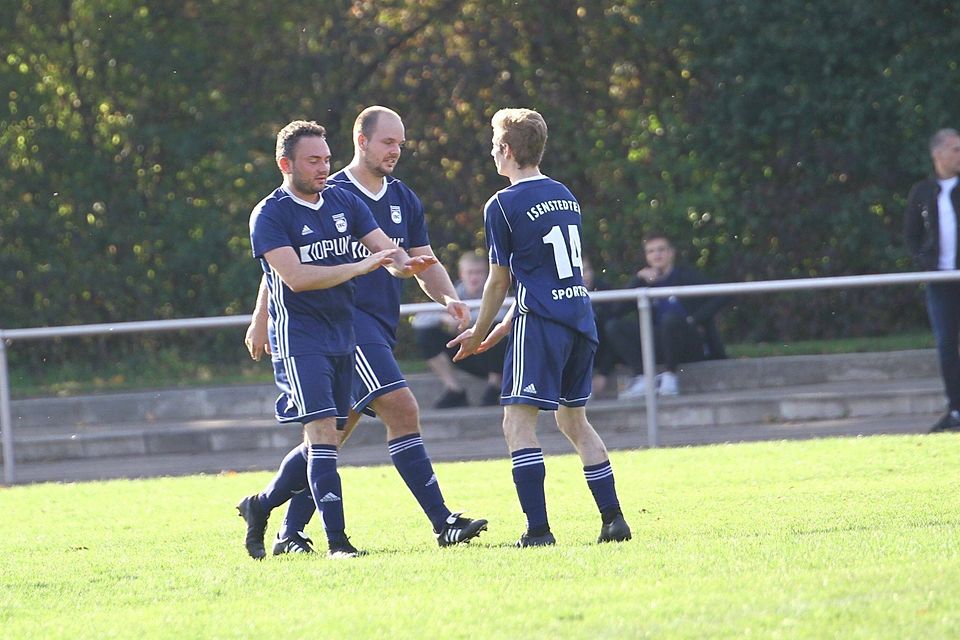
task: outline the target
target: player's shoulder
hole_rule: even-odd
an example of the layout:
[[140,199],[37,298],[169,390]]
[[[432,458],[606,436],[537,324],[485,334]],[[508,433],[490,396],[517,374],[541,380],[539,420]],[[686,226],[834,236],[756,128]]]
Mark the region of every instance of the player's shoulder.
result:
[[331,203],[342,204],[351,206],[362,205],[366,208],[366,205],[358,195],[341,183],[333,183],[328,179],[327,184],[322,193],[325,202],[329,200]]
[[290,198],[289,194],[280,187],[279,187],[259,201],[252,210],[251,217],[264,215],[268,215],[279,208],[282,202]]
[[386,176],[386,183],[387,189],[395,194],[399,199],[415,203],[419,205],[421,200],[412,188],[400,179],[394,176]]
[[345,169],[342,169],[328,176],[326,183],[328,188],[331,186],[336,186],[343,187],[350,184],[350,178]]
[[546,189],[549,190],[558,190],[569,191],[565,184],[547,175],[541,175],[536,177],[520,181],[507,187],[507,190],[521,191]]

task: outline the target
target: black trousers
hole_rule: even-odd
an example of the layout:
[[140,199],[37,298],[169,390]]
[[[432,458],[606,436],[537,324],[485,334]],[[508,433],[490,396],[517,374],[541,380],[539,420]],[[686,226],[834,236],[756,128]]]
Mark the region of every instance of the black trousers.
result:
[[[455,367],[477,377],[486,378],[488,374],[493,373],[502,374],[506,348],[508,340],[505,338],[488,351],[471,356],[461,361],[453,363]],[[458,347],[447,349],[446,344],[452,337],[440,327],[420,328],[414,331],[415,338],[421,357],[425,359],[430,359],[439,354],[445,352],[451,358],[458,352]]]
[[[704,340],[697,326],[689,324],[684,316],[669,313],[663,315],[654,326],[655,361],[663,365],[669,371],[675,371],[680,363],[705,360]],[[643,373],[642,354],[638,314],[629,314],[606,321],[604,329],[604,338],[608,345],[608,351],[615,360],[630,367],[636,376]]]

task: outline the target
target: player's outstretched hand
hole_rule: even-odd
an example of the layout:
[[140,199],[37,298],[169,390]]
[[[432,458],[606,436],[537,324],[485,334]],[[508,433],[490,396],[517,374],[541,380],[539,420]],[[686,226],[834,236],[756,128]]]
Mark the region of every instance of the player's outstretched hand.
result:
[[420,255],[409,258],[404,264],[400,266],[399,270],[403,277],[407,277],[416,275],[422,272],[431,266],[438,263],[437,257],[430,255]]
[[450,301],[446,307],[447,312],[456,322],[456,329],[462,332],[470,325],[471,319],[471,313],[468,305],[461,301]]
[[452,357],[453,362],[458,362],[476,353],[481,341],[481,336],[475,334],[475,327],[470,327],[454,338],[447,343],[447,347],[450,348],[459,345],[459,351]]
[[360,261],[356,263],[359,270],[359,275],[368,273],[380,267],[385,267],[394,263],[393,257],[397,249],[386,249],[372,254]]
[[482,353],[488,350],[494,346],[510,333],[512,326],[512,319],[506,318],[496,325],[482,342],[477,347],[476,353]]
[[271,355],[271,352],[267,332],[267,326],[265,322],[261,322],[254,318],[248,327],[245,337],[245,344],[250,355],[254,361],[259,361],[263,354]]

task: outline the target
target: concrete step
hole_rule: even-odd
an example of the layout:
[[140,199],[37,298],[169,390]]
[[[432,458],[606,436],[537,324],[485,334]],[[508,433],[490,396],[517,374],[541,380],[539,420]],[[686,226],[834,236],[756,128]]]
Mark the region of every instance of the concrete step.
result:
[[[14,432],[39,428],[76,428],[131,424],[147,426],[158,423],[203,420],[256,419],[273,417],[277,390],[272,384],[158,390],[70,397],[22,399],[11,402]],[[740,390],[777,388],[832,383],[877,382],[938,378],[937,359],[934,350],[910,350],[897,352],[735,359],[687,364],[679,373],[680,389],[684,395]],[[409,384],[424,411],[434,405],[444,389],[431,374],[415,374],[408,377]],[[472,402],[479,400],[485,386],[483,382],[463,374],[461,380]],[[621,386],[626,380],[621,376]]]
[[[279,462],[290,448],[285,447],[239,451],[195,452],[145,456],[120,456],[20,463],[17,467],[17,479],[20,483],[81,481],[255,471],[275,471]],[[764,423],[746,425],[716,426],[663,427],[660,432],[662,446],[689,446],[771,440],[807,439],[811,438],[876,436],[888,434],[926,434],[936,415],[915,415],[872,418],[850,418],[812,422]],[[505,472],[509,474],[509,457],[502,435],[480,435],[466,442],[451,439],[435,440],[426,435],[428,451],[435,462],[492,459],[503,459]],[[341,451],[339,462],[344,466],[390,465],[390,459],[383,442],[363,444],[351,440]],[[615,431],[607,432],[600,429],[606,445],[612,451],[644,448],[648,442],[646,432]],[[571,444],[554,428],[540,429],[538,436],[545,454],[573,454]],[[929,437],[957,437],[954,433]]]
[[[940,379],[932,378],[882,382],[844,382],[691,394],[659,399],[657,416],[662,431],[687,428],[722,430],[757,425],[813,424],[833,420],[928,416],[941,412],[944,403]],[[255,418],[174,420],[87,425],[48,425],[30,428],[17,428],[14,432],[16,459],[19,463],[124,456],[152,456],[290,449],[302,439],[299,425],[277,425],[273,419],[260,416]],[[471,407],[452,410],[423,410],[421,417],[423,436],[431,442],[453,442],[467,450],[472,442],[489,438],[500,439],[502,410],[498,407]],[[646,434],[647,423],[643,399],[594,401],[589,406],[590,419],[600,433]],[[380,421],[365,417],[352,437],[350,446],[379,445],[385,441],[385,431]],[[541,432],[554,431],[552,414],[544,412],[540,417]],[[647,441],[637,436],[637,442]]]

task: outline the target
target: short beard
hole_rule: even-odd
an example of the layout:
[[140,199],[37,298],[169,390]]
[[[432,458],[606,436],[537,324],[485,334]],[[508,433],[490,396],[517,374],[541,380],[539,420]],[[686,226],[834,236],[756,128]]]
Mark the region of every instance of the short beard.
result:
[[314,188],[313,184],[313,180],[307,181],[302,181],[295,177],[292,179],[293,187],[302,193],[318,193],[319,191]]
[[372,174],[382,178],[392,174],[392,169],[388,171],[384,169],[384,165],[385,161],[379,164],[374,164],[366,160],[364,163],[368,171]]

